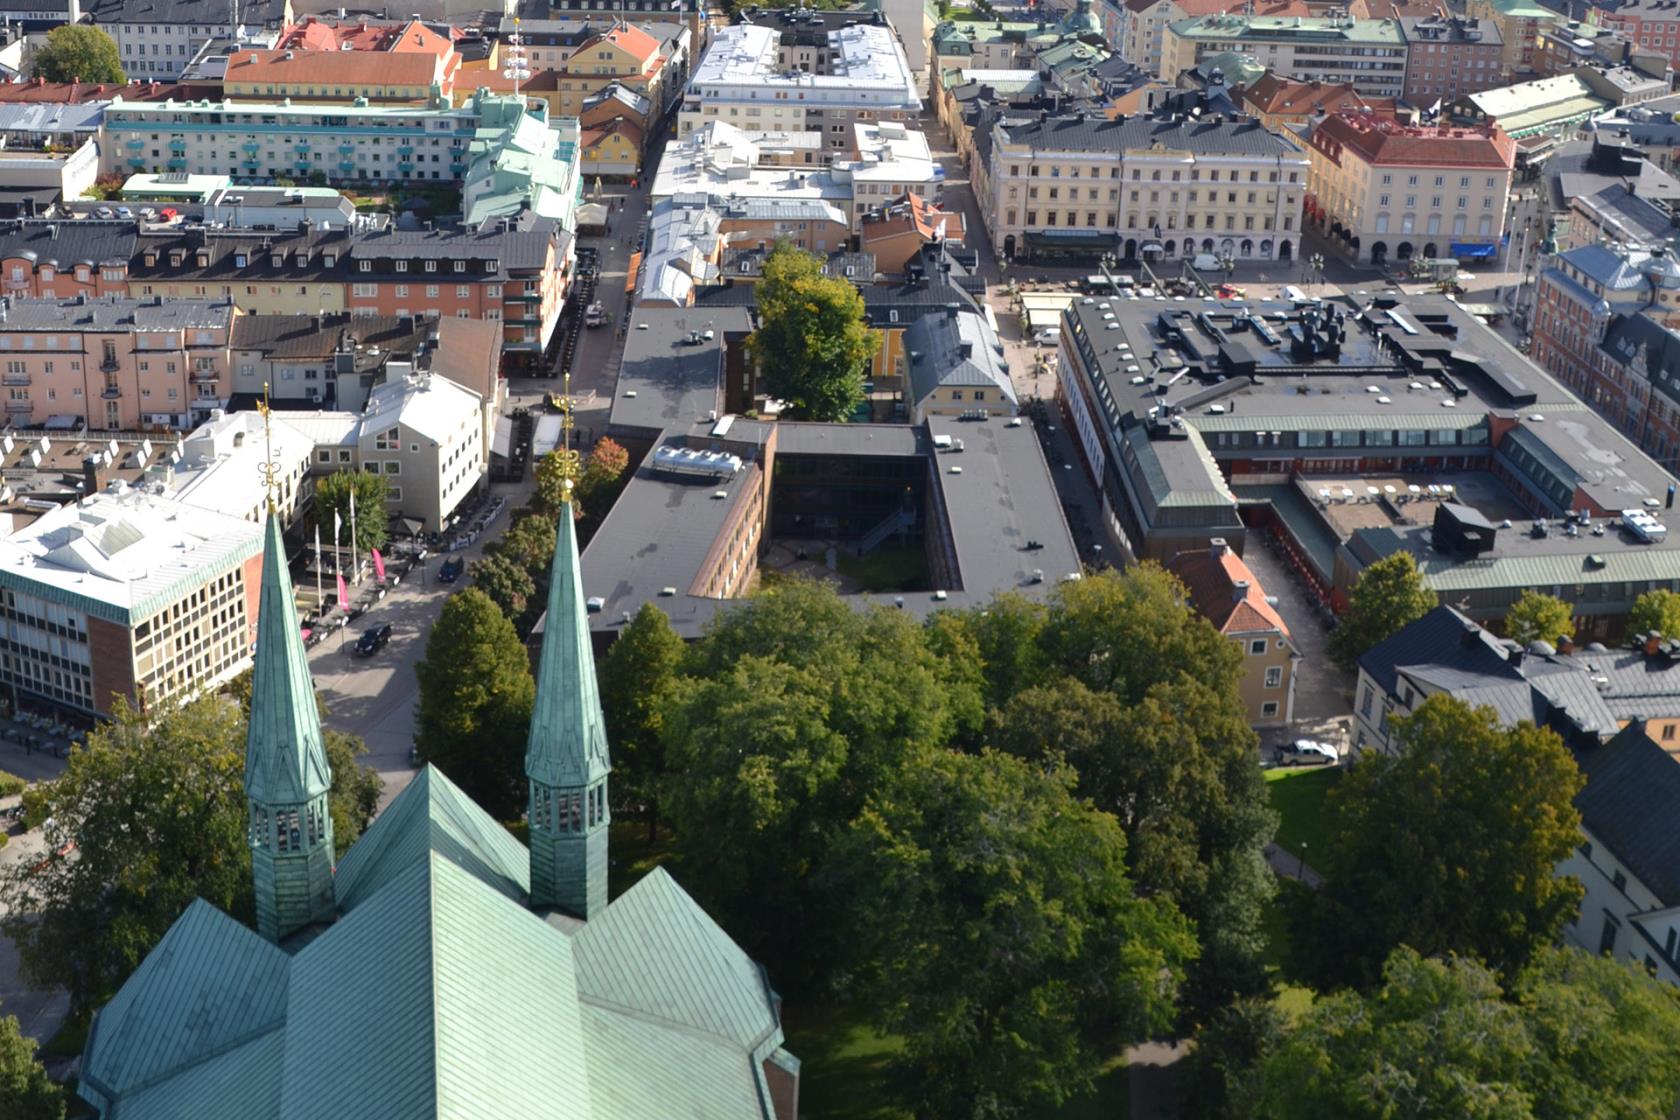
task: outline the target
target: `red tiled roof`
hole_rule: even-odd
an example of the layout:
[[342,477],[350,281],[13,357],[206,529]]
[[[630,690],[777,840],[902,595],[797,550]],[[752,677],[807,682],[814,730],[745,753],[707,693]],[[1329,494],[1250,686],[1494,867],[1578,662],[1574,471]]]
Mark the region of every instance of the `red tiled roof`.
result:
[[621,24],[600,36],[645,63],[659,53],[659,41],[642,29],[633,25]]
[[225,82],[319,83],[343,85],[402,85],[424,87],[436,79],[448,83],[453,77],[455,65],[441,65],[438,57],[428,52],[394,52],[286,50],[259,50],[241,49],[229,55]]
[[1349,84],[1327,84],[1319,81],[1301,82],[1270,71],[1240,91],[1240,99],[1257,113],[1292,114],[1309,114],[1321,107],[1327,112],[1369,107],[1367,101]]
[[1338,164],[1345,150],[1367,163],[1414,167],[1447,167],[1509,170],[1514,164],[1516,145],[1497,125],[1472,127],[1403,125],[1394,119],[1367,112],[1344,111],[1331,115],[1314,127],[1309,143]]
[[[1241,557],[1226,547],[1220,553],[1214,549],[1179,553],[1167,567],[1184,583],[1189,593],[1191,605],[1225,635],[1262,631],[1276,631],[1289,638],[1289,629],[1276,608],[1266,601],[1263,588]],[[1241,596],[1236,593],[1239,581],[1247,585]]]
[[169,99],[189,100],[207,96],[214,98],[221,96],[216,86],[201,87],[170,83],[143,82],[115,83],[49,83],[37,77],[18,83],[0,83],[0,103],[34,103],[79,104],[94,101],[110,100],[119,95],[128,101],[148,101]]
[[880,217],[864,216],[861,237],[868,239],[897,235],[906,232],[914,232],[923,239],[930,241],[939,236],[940,227],[944,228],[943,238],[961,243],[965,235],[964,219],[962,213],[941,211],[914,192],[907,192],[887,205]]

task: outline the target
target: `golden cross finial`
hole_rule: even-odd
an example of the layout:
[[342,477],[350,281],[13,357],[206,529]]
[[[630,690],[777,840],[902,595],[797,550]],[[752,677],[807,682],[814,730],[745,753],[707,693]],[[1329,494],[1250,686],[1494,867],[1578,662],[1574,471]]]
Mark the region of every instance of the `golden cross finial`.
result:
[[555,453],[559,458],[563,502],[569,502],[575,482],[580,473],[580,455],[572,446],[573,414],[575,403],[570,392],[570,372],[564,374],[562,394],[559,403],[562,416],[562,440]]
[[263,461],[258,468],[259,474],[263,477],[266,495],[267,510],[271,514],[276,511],[275,492],[278,467],[273,458],[271,419],[271,408],[269,398],[269,383],[265,382],[263,388],[263,395],[257,406],[263,422],[265,444]]

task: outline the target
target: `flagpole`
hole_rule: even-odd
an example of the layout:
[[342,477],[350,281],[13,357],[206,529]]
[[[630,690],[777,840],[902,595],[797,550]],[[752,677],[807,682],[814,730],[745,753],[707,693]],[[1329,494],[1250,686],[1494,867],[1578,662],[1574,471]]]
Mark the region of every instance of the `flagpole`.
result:
[[348,616],[348,609],[342,593],[344,586],[342,572],[340,540],[342,521],[336,509],[334,515],[334,559],[336,590],[340,592],[338,608],[346,615],[339,627],[341,653],[344,649],[344,633],[347,628]]
[[349,508],[352,532],[351,551],[353,572],[352,577],[352,582],[359,586],[360,578],[359,546],[358,542],[356,509],[354,495],[355,491],[352,487],[349,498]]
[[319,528],[318,521],[314,527],[314,540],[317,596],[317,626],[325,614],[324,605],[324,593],[322,583],[322,559]]

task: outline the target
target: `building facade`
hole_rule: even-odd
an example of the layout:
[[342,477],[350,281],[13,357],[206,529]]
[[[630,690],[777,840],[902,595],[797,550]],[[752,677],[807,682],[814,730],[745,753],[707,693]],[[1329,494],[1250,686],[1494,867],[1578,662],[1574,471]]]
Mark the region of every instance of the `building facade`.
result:
[[1210,56],[1234,51],[1252,55],[1266,68],[1297,77],[1310,76],[1326,82],[1351,84],[1362,96],[1396,98],[1404,96],[1408,49],[1398,20],[1361,20],[1345,17],[1296,17],[1216,15],[1173,22],[1164,29],[1159,77],[1169,83]]
[[1251,726],[1261,728],[1288,726],[1292,721],[1297,667],[1302,657],[1283,618],[1268,600],[1260,581],[1224,539],[1214,538],[1205,550],[1178,553],[1167,568],[1181,580],[1188,592],[1191,606],[1242,651],[1242,675],[1238,688]]
[[1500,129],[1401,125],[1394,119],[1342,112],[1316,126],[1307,144],[1312,163],[1310,217],[1350,256],[1377,264],[1419,256],[1428,258],[1491,259],[1497,252],[1504,233],[1516,146]]
[[1411,106],[1427,108],[1438,102],[1443,106],[1457,97],[1504,84],[1503,47],[1497,24],[1475,18],[1403,17],[1399,20],[1407,46],[1404,98]]
[[1043,116],[1039,119],[997,121],[992,127],[989,159],[976,169],[975,192],[994,244],[1005,256],[1031,258],[1069,252],[1120,252],[1125,259],[1183,257],[1205,252],[1227,254],[1239,259],[1292,260],[1299,246],[1302,201],[1309,167],[1307,156],[1295,143],[1246,118],[1193,122],[1168,117],[1111,118],[1089,114]]

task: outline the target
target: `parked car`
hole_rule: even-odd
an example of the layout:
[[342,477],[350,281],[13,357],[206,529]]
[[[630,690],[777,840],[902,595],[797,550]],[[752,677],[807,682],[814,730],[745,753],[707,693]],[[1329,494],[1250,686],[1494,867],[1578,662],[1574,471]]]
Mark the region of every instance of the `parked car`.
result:
[[438,579],[443,583],[451,583],[458,579],[465,569],[465,561],[457,557],[446,560],[440,567]]
[[133,210],[127,206],[118,206],[116,210],[117,217],[124,220],[133,220],[134,216]]
[[1059,344],[1060,336],[1060,330],[1059,326],[1040,328],[1033,336],[1033,340],[1036,345],[1042,346]]
[[585,315],[585,327],[592,328],[604,326],[608,323],[608,315],[604,306],[600,301],[591,303],[587,308]]
[[376,653],[388,643],[392,634],[392,625],[387,623],[363,631],[360,635],[354,648],[357,656],[370,656]]
[[114,211],[109,206],[100,206],[95,211],[97,218],[109,220],[115,217]]
[[1338,761],[1339,755],[1337,749],[1333,745],[1308,739],[1298,739],[1280,751],[1279,762],[1284,765],[1333,765]]

